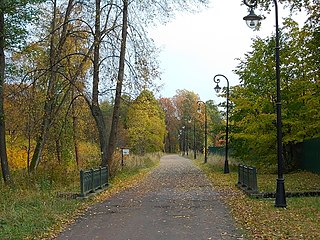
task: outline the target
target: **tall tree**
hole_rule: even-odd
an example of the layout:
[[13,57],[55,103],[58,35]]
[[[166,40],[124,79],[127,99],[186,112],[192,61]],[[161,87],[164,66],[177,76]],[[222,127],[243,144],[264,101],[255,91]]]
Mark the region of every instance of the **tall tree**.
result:
[[8,164],[6,148],[5,129],[4,97],[4,92],[3,88],[5,81],[5,73],[6,69],[5,56],[5,50],[12,50],[16,47],[19,47],[23,41],[26,35],[27,31],[25,24],[31,21],[34,16],[35,12],[34,4],[41,2],[41,0],[32,0],[26,1],[14,0],[10,1],[0,0],[0,151],[1,165],[3,178],[6,183],[10,181],[10,173]]
[[107,165],[107,138],[106,123],[99,104],[99,85],[100,77],[99,73],[100,65],[100,47],[102,39],[101,32],[101,0],[95,0],[95,26],[94,41],[93,74],[93,79],[92,100],[91,111],[96,123],[98,130],[99,136],[100,148],[102,156],[102,165],[105,166]]
[[4,116],[5,118],[4,109],[4,91],[3,91],[5,76],[5,57],[4,53],[5,45],[5,20],[4,16],[5,12],[4,5],[4,0],[0,0],[0,55],[0,155],[2,172],[3,178],[6,183],[10,181],[10,173],[7,158],[6,146],[5,131],[5,121]]
[[115,98],[115,102],[113,112],[111,131],[109,137],[109,143],[108,145],[106,159],[103,158],[102,165],[107,165],[107,159],[110,165],[113,160],[113,154],[115,150],[116,146],[117,134],[119,119],[119,115],[121,99],[122,90],[124,78],[125,66],[126,49],[128,29],[128,0],[123,0],[122,17],[122,26],[121,37],[120,52],[117,79]]
[[[60,65],[61,59],[63,56],[65,44],[67,39],[68,29],[68,24],[72,11],[74,7],[74,0],[69,0],[67,6],[62,24],[57,26],[58,20],[58,15],[57,0],[53,0],[52,10],[51,33],[50,39],[49,60],[49,74],[46,92],[46,99],[44,105],[44,111],[42,119],[41,129],[39,135],[37,139],[36,145],[30,165],[30,170],[33,171],[36,169],[39,163],[43,149],[47,139],[48,132],[53,121],[55,113],[55,106],[57,103],[57,81],[59,73],[58,69]],[[60,31],[60,37],[57,36]]]

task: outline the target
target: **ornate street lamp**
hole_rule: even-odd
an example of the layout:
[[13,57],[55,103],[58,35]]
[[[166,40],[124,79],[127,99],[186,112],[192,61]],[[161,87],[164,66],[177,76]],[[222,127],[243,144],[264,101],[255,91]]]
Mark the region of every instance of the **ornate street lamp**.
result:
[[193,145],[194,155],[194,159],[196,159],[196,150],[197,152],[196,145],[196,133],[195,118],[193,121]]
[[221,74],[218,74],[214,76],[213,81],[217,84],[214,90],[218,93],[220,92],[221,88],[219,85],[220,81],[220,77],[224,78],[227,82],[227,87],[226,106],[226,129],[225,127],[226,137],[225,154],[224,173],[229,173],[228,154],[228,137],[229,129],[228,131],[229,122],[228,124],[229,118],[229,80],[225,76]]
[[201,112],[201,104],[203,104],[205,109],[205,147],[204,151],[205,155],[204,163],[207,163],[207,116],[206,103],[202,101],[197,101],[198,106],[198,110],[197,110],[200,114]]
[[[286,200],[284,183],[283,170],[283,158],[282,154],[283,150],[282,145],[282,132],[281,109],[281,96],[280,73],[280,69],[279,36],[278,12],[278,4],[276,0],[273,0],[275,8],[276,37],[275,39],[276,43],[275,51],[276,65],[276,91],[277,95],[276,99],[276,107],[277,119],[276,123],[277,127],[277,156],[278,172],[277,185],[276,192],[275,207],[286,207]],[[252,9],[257,6],[257,0],[244,0],[244,4],[250,8],[253,11]],[[260,21],[262,18],[257,16],[256,20]],[[252,16],[252,21],[254,20]],[[248,16],[243,19],[247,18]]]
[[[189,131],[188,124],[189,126],[192,122],[191,118],[190,117],[187,121],[186,119],[186,127],[187,141],[186,139],[187,143],[186,145],[187,147],[187,157],[189,152],[190,146],[192,144],[189,144],[189,141],[191,141],[191,136],[189,140]],[[191,130],[191,127],[190,128]]]
[[183,139],[182,146],[183,150],[182,148],[183,151],[183,154],[181,155],[185,156],[186,150],[186,133],[185,126],[182,126],[182,131],[183,137],[182,135]]

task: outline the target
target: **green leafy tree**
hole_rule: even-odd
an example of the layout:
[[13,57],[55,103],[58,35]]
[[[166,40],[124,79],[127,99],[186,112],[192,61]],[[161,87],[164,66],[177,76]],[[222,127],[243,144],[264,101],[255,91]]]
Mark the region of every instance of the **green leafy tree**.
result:
[[[236,149],[235,153],[243,159],[258,159],[268,165],[276,163],[276,132],[275,115],[276,103],[274,49],[274,36],[263,39],[255,39],[253,45],[253,52],[246,54],[245,59],[241,61],[236,71],[242,81],[241,85],[234,88],[231,98],[234,104],[232,119],[234,122],[234,132],[232,135]],[[319,94],[319,66],[317,62],[319,47],[319,42],[314,41],[315,32],[307,26],[300,30],[298,26],[294,21],[288,19],[284,21],[284,26],[281,30],[281,49],[280,53],[281,65],[282,107],[283,113],[282,119],[283,129],[284,158],[287,168],[294,167],[293,156],[294,155],[293,148],[294,144],[308,138],[318,137],[320,133]]]
[[136,100],[133,101],[128,110],[127,123],[129,139],[129,145],[134,152],[141,154],[152,152],[163,151],[164,149],[164,140],[166,132],[165,119],[164,113],[159,104],[151,92],[147,90],[143,90]]
[[208,135],[209,141],[213,146],[219,145],[220,136],[224,134],[225,132],[225,125],[223,122],[222,117],[217,106],[214,102],[213,100],[208,100],[206,103],[207,109],[207,113],[209,121],[208,128]]

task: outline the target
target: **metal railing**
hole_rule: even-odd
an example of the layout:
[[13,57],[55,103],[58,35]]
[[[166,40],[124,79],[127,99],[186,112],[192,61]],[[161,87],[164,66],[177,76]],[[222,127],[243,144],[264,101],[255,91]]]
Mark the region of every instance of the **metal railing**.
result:
[[80,196],[83,197],[87,195],[85,194],[91,193],[108,185],[108,171],[107,167],[101,167],[97,169],[83,170],[80,171]]
[[257,172],[256,167],[252,167],[239,164],[238,167],[238,186],[242,188],[244,190],[251,193],[258,193],[257,174]]

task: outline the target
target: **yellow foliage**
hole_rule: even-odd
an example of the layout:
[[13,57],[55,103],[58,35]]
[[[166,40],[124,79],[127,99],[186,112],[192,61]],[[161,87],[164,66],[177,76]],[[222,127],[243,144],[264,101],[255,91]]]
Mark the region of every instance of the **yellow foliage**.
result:
[[27,150],[20,147],[14,146],[8,146],[7,149],[8,161],[10,168],[15,170],[27,168]]
[[79,153],[79,155],[80,167],[85,168],[90,167],[94,167],[99,166],[101,159],[99,146],[97,144],[93,143],[84,142],[80,142],[78,147]]

